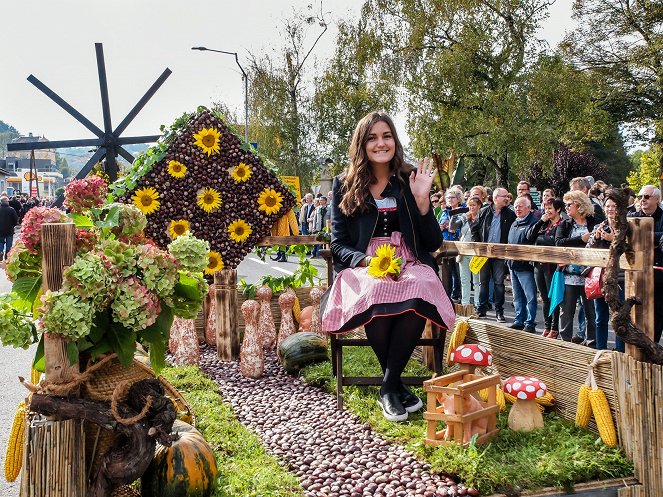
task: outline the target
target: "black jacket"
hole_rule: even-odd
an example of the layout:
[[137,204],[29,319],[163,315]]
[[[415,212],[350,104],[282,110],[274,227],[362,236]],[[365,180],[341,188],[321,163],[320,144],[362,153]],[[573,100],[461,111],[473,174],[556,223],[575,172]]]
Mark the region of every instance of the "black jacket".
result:
[[[557,228],[555,238],[555,246],[580,247],[586,247],[586,242],[584,242],[580,236],[571,237],[570,235],[572,231],[574,222],[572,218],[561,220]],[[587,222],[587,230],[591,233],[597,223],[592,215],[586,218]]]
[[558,225],[550,228],[551,220],[545,221],[539,220],[530,227],[527,233],[527,239],[528,243],[540,246],[555,246],[555,236]]
[[[533,212],[530,213],[522,219],[516,219],[511,226],[508,233],[508,244],[514,244],[525,245],[530,243],[527,239],[527,234],[530,227],[536,223],[537,219]],[[511,270],[518,271],[533,271],[534,268],[532,263],[528,261],[521,261],[507,260],[507,265]]]
[[10,205],[6,204],[0,204],[0,236],[4,236],[13,235],[15,226],[18,224],[18,216],[15,210]]
[[[341,174],[333,179],[333,200],[331,204],[332,212],[332,228],[331,249],[337,272],[343,269],[356,267],[363,258],[379,218],[377,206],[369,191],[366,197],[369,207],[367,211],[349,217],[342,213],[339,207],[343,195]],[[432,204],[425,216],[420,214],[414,197],[409,187],[408,175],[402,175],[405,185],[404,190],[395,175],[391,177],[383,196],[392,196],[396,198],[400,229],[407,246],[417,259],[433,268],[437,274],[437,265],[431,253],[437,250],[443,243],[442,233],[433,212]]]
[[[488,232],[493,219],[494,211],[492,205],[488,205],[481,208],[477,217],[477,221],[472,227],[472,241],[477,242],[486,242],[488,239]],[[507,244],[509,231],[511,226],[516,219],[515,213],[510,208],[503,208],[500,212],[500,225],[501,229],[500,234],[500,243]]]
[[648,216],[643,211],[636,211],[628,215],[628,217],[651,217],[654,219],[654,264],[658,266],[663,265],[663,254],[661,244],[663,244],[663,210],[659,205],[652,215]]

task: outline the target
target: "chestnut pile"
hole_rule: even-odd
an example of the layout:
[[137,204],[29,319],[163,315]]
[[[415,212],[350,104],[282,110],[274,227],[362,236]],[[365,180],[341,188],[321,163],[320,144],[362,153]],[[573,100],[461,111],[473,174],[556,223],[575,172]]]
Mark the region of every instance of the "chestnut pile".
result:
[[[152,188],[158,192],[159,208],[147,214],[148,222],[145,234],[156,242],[161,248],[165,248],[172,240],[169,230],[172,221],[188,220],[191,234],[208,241],[212,251],[220,252],[225,268],[235,268],[262,238],[270,234],[271,226],[293,207],[295,198],[273,173],[265,167],[260,157],[241,141],[216,115],[205,109],[198,112],[179,133],[168,148],[164,157],[136,183],[135,188],[123,195],[120,201],[132,204],[132,198],[139,189]],[[281,195],[281,205],[278,211],[268,213],[259,210],[258,198],[265,189],[271,189]],[[205,188],[211,188],[220,194],[221,204],[208,212],[198,205],[198,196]],[[252,229],[249,237],[240,241],[231,239],[228,227],[236,220],[243,220]],[[214,130],[216,137],[202,140],[208,147],[213,144],[215,151],[206,150],[197,144],[195,135],[204,130]],[[247,180],[237,181],[230,174],[242,163],[249,167],[250,175]],[[174,161],[178,163],[175,176],[169,169]],[[182,165],[186,168],[181,177],[177,177]]]
[[298,477],[307,497],[346,497],[406,496],[435,497],[478,496],[478,489],[465,486],[449,476],[432,472],[429,465],[418,460],[410,451],[387,441],[351,413],[336,409],[336,399],[319,388],[308,385],[302,380],[286,373],[272,352],[265,353],[265,373],[260,379],[245,378],[240,372],[238,361],[224,362],[219,360],[214,349],[203,347],[199,367],[219,385],[224,401],[230,402],[239,421],[260,436],[266,448]]

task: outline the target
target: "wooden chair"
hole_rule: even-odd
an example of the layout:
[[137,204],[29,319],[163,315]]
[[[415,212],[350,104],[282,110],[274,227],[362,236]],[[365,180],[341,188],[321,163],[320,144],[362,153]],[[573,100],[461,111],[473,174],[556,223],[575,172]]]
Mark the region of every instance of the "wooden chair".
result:
[[[366,338],[342,338],[342,335],[331,334],[332,371],[337,383],[337,409],[343,409],[343,386],[352,385],[381,385],[383,376],[344,376],[342,367],[343,347],[354,346],[371,346]],[[446,329],[441,329],[433,324],[431,328],[431,337],[422,337],[416,345],[433,347],[433,368],[436,376],[441,375],[446,333]],[[331,288],[333,280],[333,262],[330,250],[321,250],[320,255],[326,260],[328,284]],[[431,376],[419,376],[415,377],[402,377],[402,381],[408,385],[423,385],[424,381],[429,380]]]

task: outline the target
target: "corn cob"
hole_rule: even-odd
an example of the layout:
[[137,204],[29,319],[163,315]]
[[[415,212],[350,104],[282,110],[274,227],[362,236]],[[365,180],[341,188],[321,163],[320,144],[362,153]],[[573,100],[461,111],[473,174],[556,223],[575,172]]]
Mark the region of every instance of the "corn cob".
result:
[[23,454],[23,440],[25,425],[25,402],[21,402],[18,406],[13,422],[10,435],[7,446],[4,467],[6,480],[9,482],[15,481],[21,470]]
[[41,379],[41,372],[38,371],[33,368],[31,370],[30,382],[34,385],[38,385]]
[[548,390],[543,396],[536,399],[537,403],[538,403],[546,407],[551,407],[554,405],[554,401],[555,401],[554,397]]
[[582,384],[579,390],[576,414],[575,423],[577,427],[586,428],[589,422],[592,412],[592,408],[590,404],[589,393],[592,390],[588,384]]
[[487,402],[488,400],[488,396],[489,392],[488,388],[484,388],[486,389],[482,389],[478,392],[480,397],[482,401]]
[[497,385],[496,388],[496,402],[500,407],[500,411],[505,409],[506,405],[506,401],[505,397],[504,392],[501,385]]
[[293,236],[295,236],[299,235],[299,226],[297,220],[297,219],[293,210],[290,210],[287,215],[290,231]]
[[293,316],[296,322],[299,323],[300,319],[301,307],[299,299],[295,294],[295,299],[293,309]]
[[450,359],[450,355],[456,348],[464,343],[469,326],[467,320],[461,319],[456,322],[453,333],[452,332],[447,350],[447,363],[450,367],[454,363]]
[[607,399],[604,392],[600,389],[591,389],[588,393],[589,400],[591,407],[599,432],[600,437],[607,446],[614,447],[617,445],[617,438],[614,424]]

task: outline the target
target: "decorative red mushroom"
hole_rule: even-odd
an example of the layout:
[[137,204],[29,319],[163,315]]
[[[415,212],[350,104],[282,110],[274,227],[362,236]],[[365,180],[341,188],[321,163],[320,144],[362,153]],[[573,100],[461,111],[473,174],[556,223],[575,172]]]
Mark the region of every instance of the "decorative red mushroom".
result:
[[547,392],[547,388],[544,382],[534,377],[526,376],[512,376],[503,383],[503,390],[516,398],[508,417],[508,424],[509,428],[515,431],[531,431],[544,426],[542,414],[536,403],[536,398],[542,397]]
[[459,346],[450,354],[449,359],[452,362],[460,364],[460,368],[473,374],[477,366],[491,366],[493,362],[491,351],[482,345],[474,344],[464,344]]

